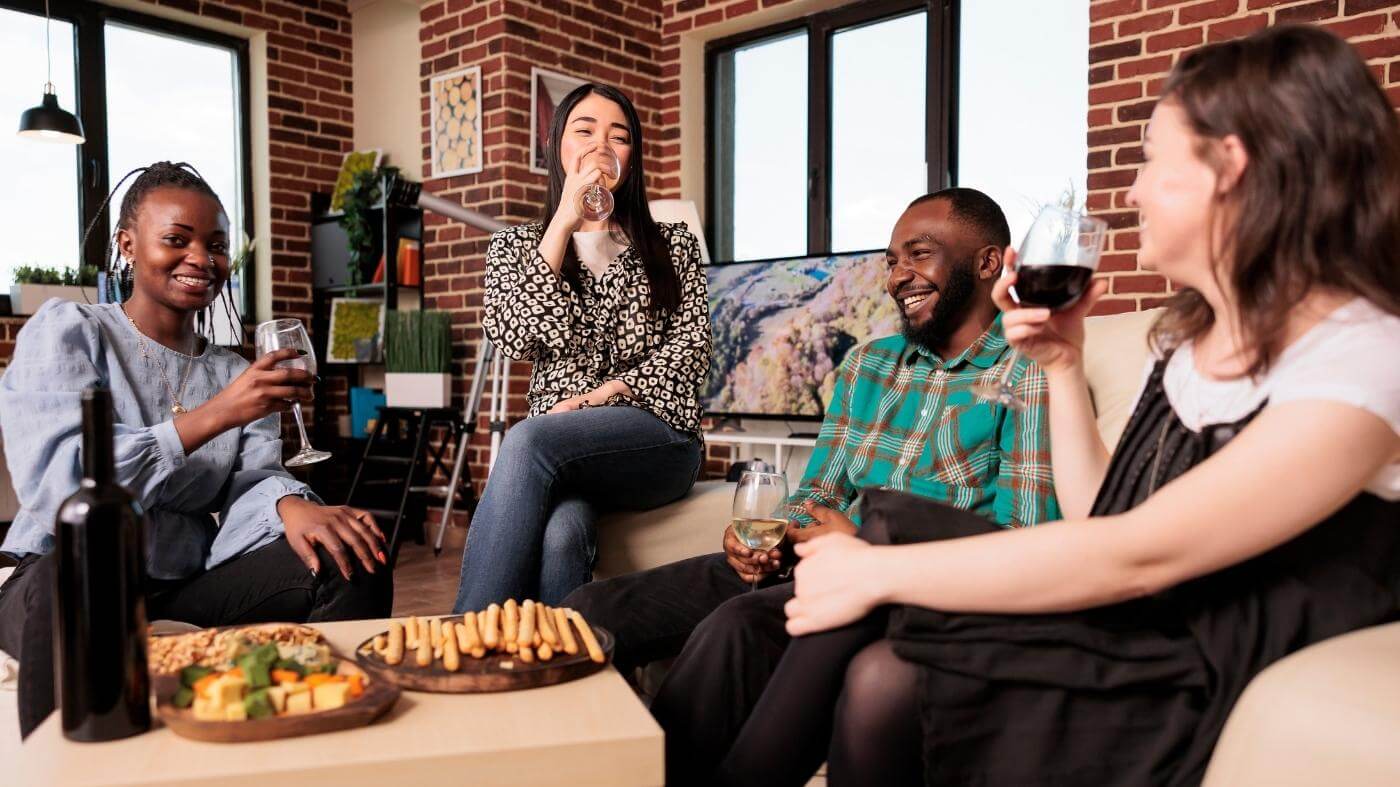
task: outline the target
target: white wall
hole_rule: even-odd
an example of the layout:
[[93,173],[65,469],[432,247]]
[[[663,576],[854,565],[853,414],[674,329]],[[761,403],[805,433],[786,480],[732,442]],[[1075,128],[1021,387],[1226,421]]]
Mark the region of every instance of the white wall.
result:
[[409,0],[369,0],[352,5],[354,144],[356,150],[379,148],[387,155],[387,163],[400,167],[409,179],[421,180],[423,164],[422,157],[419,61],[421,57],[418,4]]

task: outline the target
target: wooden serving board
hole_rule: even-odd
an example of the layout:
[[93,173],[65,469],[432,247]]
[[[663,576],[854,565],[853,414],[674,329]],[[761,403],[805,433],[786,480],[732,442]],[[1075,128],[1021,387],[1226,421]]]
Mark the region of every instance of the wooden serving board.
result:
[[374,678],[353,663],[338,657],[337,674],[360,674],[366,677],[365,692],[340,708],[303,714],[275,716],[241,721],[203,721],[194,719],[193,710],[176,708],[169,702],[179,687],[179,674],[156,676],[157,712],[162,721],[178,735],[195,740],[220,743],[249,742],[289,738],[366,726],[387,712],[401,696],[401,689],[392,682]]
[[[405,652],[404,662],[391,666],[372,650],[373,637],[365,640],[356,648],[356,660],[370,675],[408,690],[443,693],[477,693],[500,692],[543,687],[582,678],[602,670],[610,662],[615,640],[611,633],[600,627],[590,626],[606,659],[601,663],[592,661],[580,642],[580,653],[570,656],[559,652],[549,662],[524,663],[517,654],[489,653],[479,660],[465,654],[460,657],[460,669],[456,672],[448,672],[438,658],[426,667],[418,667],[412,651]],[[460,622],[460,615],[440,618],[445,621]]]

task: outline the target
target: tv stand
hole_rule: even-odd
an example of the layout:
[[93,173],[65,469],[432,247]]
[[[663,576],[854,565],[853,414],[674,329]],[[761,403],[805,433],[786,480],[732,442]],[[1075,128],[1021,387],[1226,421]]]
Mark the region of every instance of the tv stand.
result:
[[785,472],[785,455],[788,449],[800,447],[815,447],[815,436],[810,438],[792,436],[786,437],[775,435],[757,435],[729,432],[710,432],[704,433],[706,442],[716,444],[772,446],[774,453],[774,464],[781,472]]

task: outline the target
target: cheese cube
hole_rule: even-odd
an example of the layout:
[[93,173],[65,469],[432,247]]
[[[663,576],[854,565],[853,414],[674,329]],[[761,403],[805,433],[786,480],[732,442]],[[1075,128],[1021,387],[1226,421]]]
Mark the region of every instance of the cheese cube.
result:
[[275,712],[281,714],[286,712],[286,702],[288,694],[287,686],[292,684],[284,684],[282,685],[269,687],[266,691],[267,696]]
[[195,697],[193,705],[193,714],[195,719],[199,721],[224,721],[224,712],[222,706],[216,706],[213,699],[199,696]]
[[224,710],[224,721],[243,721],[247,720],[247,716],[244,704],[240,701],[226,706]]
[[345,706],[348,696],[349,686],[348,682],[331,682],[320,684],[314,688],[314,704],[317,710],[329,710]]
[[285,707],[285,713],[290,714],[308,713],[313,710],[312,703],[312,696],[311,692],[305,689],[303,684],[291,684],[294,685],[302,685],[304,690],[294,693],[290,693],[286,696]]
[[245,689],[248,685],[247,681],[240,676],[226,674],[215,680],[209,687],[209,695],[214,700],[216,708],[223,708],[235,704],[241,705]]

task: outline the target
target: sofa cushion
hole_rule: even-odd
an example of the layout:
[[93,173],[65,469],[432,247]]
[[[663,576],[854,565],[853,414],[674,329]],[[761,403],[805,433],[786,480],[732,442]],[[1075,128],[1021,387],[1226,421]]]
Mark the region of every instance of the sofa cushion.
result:
[[1096,412],[1099,431],[1110,452],[1114,449],[1130,415],[1130,411],[1143,380],[1143,371],[1148,358],[1147,333],[1161,312],[1160,308],[1154,310],[1088,318],[1085,323],[1085,371]]
[[609,513],[600,518],[598,526],[598,549],[594,575],[597,580],[612,577],[720,550],[723,532],[731,517],[734,485],[722,480],[698,482],[687,496],[681,500],[654,510]]

